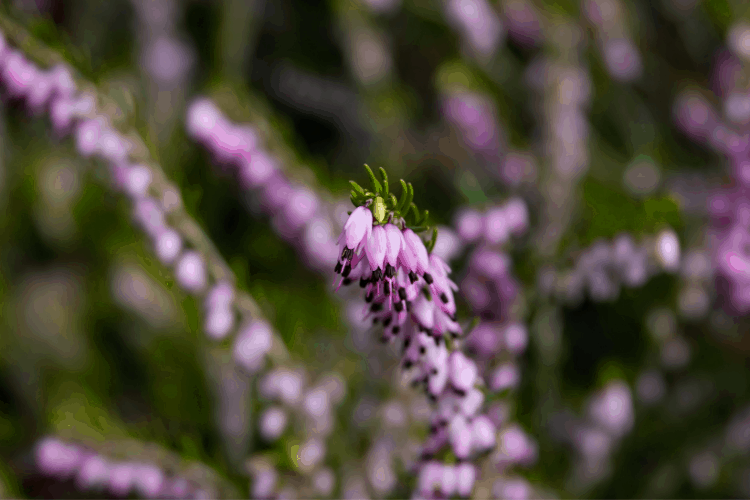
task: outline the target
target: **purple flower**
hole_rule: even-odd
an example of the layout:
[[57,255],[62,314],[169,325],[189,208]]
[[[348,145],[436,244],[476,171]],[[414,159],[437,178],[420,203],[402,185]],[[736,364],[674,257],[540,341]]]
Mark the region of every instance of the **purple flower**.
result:
[[76,483],[80,489],[86,490],[94,488],[100,488],[105,486],[108,481],[110,473],[110,465],[99,455],[93,454],[83,460],[81,466],[76,478]]
[[101,117],[94,119],[89,119],[80,124],[75,131],[77,149],[80,155],[84,157],[90,157],[97,149],[101,132],[104,126],[104,121]]
[[496,440],[496,430],[489,418],[483,415],[481,415],[473,419],[471,426],[471,431],[472,435],[471,440],[473,446],[476,451],[483,451],[491,449],[495,446]]
[[[369,262],[370,268],[376,280],[381,279],[387,250],[387,238],[385,229],[381,226],[377,226],[372,229],[371,234],[367,239],[364,249]],[[362,230],[366,230],[366,226],[360,226]],[[347,230],[345,225],[345,231]]]
[[116,496],[126,496],[132,488],[134,484],[134,474],[135,472],[133,464],[127,463],[121,463],[113,466],[111,470],[109,481],[109,488],[112,494]]
[[178,262],[175,271],[175,277],[182,288],[191,293],[197,293],[205,288],[207,280],[205,264],[200,254],[195,251],[189,251],[184,253]]
[[247,155],[242,155],[242,159],[239,168],[239,179],[245,189],[252,189],[262,186],[271,185],[270,190],[279,186],[270,183],[274,175],[278,170],[277,161],[272,157],[262,151],[256,150]]
[[605,60],[609,74],[615,79],[625,82],[631,81],[640,77],[642,73],[642,67],[641,58],[637,48],[630,39],[613,39],[606,42],[603,50]]
[[427,271],[429,267],[429,259],[427,251],[422,240],[409,228],[403,230],[404,243],[400,257],[402,264],[410,274],[410,281],[416,281],[416,276],[412,276],[411,272],[420,275],[424,275]]
[[450,356],[449,360],[450,372],[450,379],[452,384],[457,390],[466,391],[473,386],[477,376],[477,368],[474,362],[459,351],[454,351]]
[[182,247],[182,242],[179,233],[171,229],[165,229],[160,232],[156,240],[156,254],[160,261],[165,265],[170,265],[176,258],[179,254]]
[[[372,212],[366,207],[362,206],[356,208],[349,217],[346,222],[339,240],[339,250],[340,258],[336,268],[337,273],[343,272],[344,279],[351,273],[352,264],[355,254],[360,252],[364,246],[372,271],[382,267],[387,248],[387,241],[385,230],[380,226],[372,228],[373,220]],[[379,261],[379,265],[373,267],[374,263]]]
[[234,345],[234,359],[250,373],[255,373],[261,369],[264,362],[265,355],[271,348],[273,334],[270,325],[263,321],[255,321],[239,333]]
[[44,474],[62,479],[65,479],[72,475],[78,467],[81,461],[81,455],[80,450],[76,447],[62,442],[55,438],[46,438],[39,443],[36,448],[36,460],[39,468]]
[[261,499],[266,498],[271,498],[276,488],[276,484],[278,476],[276,470],[270,467],[268,467],[260,470],[253,474],[253,477],[251,493],[252,498],[257,498]]
[[477,472],[475,466],[468,462],[464,462],[456,465],[457,488],[458,494],[463,497],[467,497],[470,495],[473,488]]
[[164,482],[164,476],[161,470],[157,467],[151,464],[143,464],[135,467],[134,481],[134,485],[139,494],[145,498],[153,498],[159,493]]
[[261,436],[268,442],[274,441],[280,437],[286,427],[287,421],[287,414],[279,407],[270,407],[263,412],[260,418],[260,428]]
[[484,226],[483,215],[478,211],[471,209],[464,209],[456,215],[455,225],[458,229],[459,234],[466,243],[472,243],[478,240],[482,235]]
[[7,90],[12,97],[24,97],[34,84],[38,77],[38,71],[35,65],[31,64],[19,51],[13,51],[5,57],[5,59],[2,71],[2,78]]
[[472,429],[465,416],[458,414],[453,416],[453,418],[449,426],[449,439],[454,452],[458,459],[467,459],[472,450]]

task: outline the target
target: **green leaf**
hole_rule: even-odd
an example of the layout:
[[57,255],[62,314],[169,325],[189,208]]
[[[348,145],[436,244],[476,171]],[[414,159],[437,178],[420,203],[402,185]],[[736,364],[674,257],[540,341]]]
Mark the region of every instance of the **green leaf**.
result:
[[355,191],[360,195],[364,195],[365,193],[364,189],[354,181],[351,181],[350,179],[350,183]]
[[375,190],[375,194],[380,194],[382,191],[382,187],[380,183],[376,178],[374,174],[370,168],[366,163],[365,167],[372,183]]
[[428,242],[427,249],[430,254],[434,248],[436,241],[438,233],[438,230],[436,226],[434,229],[433,227],[433,234],[431,240]]
[[390,209],[393,210],[398,206],[398,201],[394,194],[393,193],[389,193],[390,203]]
[[429,229],[429,227],[419,225],[421,226],[418,226],[410,227],[411,230],[416,233],[417,232],[421,232],[425,231]]
[[407,206],[406,202],[408,195],[409,190],[406,182],[402,179],[400,179],[400,183],[402,188],[402,194],[396,209],[400,212]]
[[383,180],[383,194],[387,196],[389,193],[389,186],[387,174],[385,170],[381,167],[379,167],[380,173]]
[[429,214],[429,210],[425,210],[423,213],[421,218],[418,223],[421,225],[425,225],[426,222]]
[[386,214],[386,207],[384,201],[381,196],[376,197],[372,206],[373,215],[378,222],[381,223],[384,221]]
[[413,187],[411,183],[408,183],[408,192],[406,201],[404,205],[401,209],[400,212],[404,212],[408,211],[410,207],[410,206],[414,204],[412,203],[414,194]]
[[418,208],[416,206],[414,203],[410,203],[410,208],[414,215],[414,223],[417,224],[419,220],[420,217]]

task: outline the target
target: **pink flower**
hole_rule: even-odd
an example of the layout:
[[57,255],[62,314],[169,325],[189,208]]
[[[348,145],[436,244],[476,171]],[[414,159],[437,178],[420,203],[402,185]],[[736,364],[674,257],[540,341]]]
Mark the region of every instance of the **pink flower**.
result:
[[379,281],[382,277],[382,269],[384,264],[387,248],[387,238],[385,230],[382,226],[376,226],[367,240],[365,246],[365,252],[369,261],[370,267],[373,272],[373,277],[375,281]]
[[450,356],[449,361],[451,384],[459,391],[467,391],[473,386],[477,376],[477,368],[473,361],[468,358],[460,351],[454,351]]
[[428,283],[431,292],[435,298],[435,301],[443,312],[452,317],[455,315],[456,309],[453,292],[458,290],[458,286],[448,278],[448,273],[451,271],[449,266],[437,255],[433,254],[429,257],[430,266],[429,273],[425,275],[425,279]]
[[378,231],[374,230],[372,226],[373,220],[372,212],[363,205],[354,210],[345,223],[342,234],[339,238],[340,259],[335,268],[335,272],[340,273],[346,278],[354,267],[359,263],[359,258],[354,263],[355,252],[360,252],[363,246],[372,266],[373,258],[369,252],[377,250],[377,254],[380,258],[380,268],[385,256],[386,249],[385,230],[381,227],[377,227]]
[[466,459],[471,452],[472,442],[472,429],[463,415],[457,413],[451,422],[449,429],[449,437],[454,453],[458,459]]
[[394,224],[386,224],[385,228],[387,244],[385,262],[391,268],[386,270],[386,275],[389,277],[393,277],[398,266],[398,258],[403,242],[403,237],[399,229]]
[[427,271],[429,267],[429,257],[423,242],[412,230],[407,228],[403,232],[403,239],[405,244],[402,247],[402,251],[399,257],[403,266],[409,271],[409,277],[412,282],[416,281],[416,275],[424,275]]
[[482,451],[490,449],[495,446],[496,438],[496,431],[494,426],[487,416],[481,415],[472,421],[471,427],[472,437],[472,443],[476,451]]
[[234,349],[234,359],[251,374],[255,373],[261,369],[264,363],[266,353],[271,349],[273,333],[269,324],[263,321],[256,321],[252,323],[239,334],[235,342]]
[[467,497],[471,494],[476,476],[476,469],[472,464],[465,462],[456,466],[457,484],[458,494],[463,497]]

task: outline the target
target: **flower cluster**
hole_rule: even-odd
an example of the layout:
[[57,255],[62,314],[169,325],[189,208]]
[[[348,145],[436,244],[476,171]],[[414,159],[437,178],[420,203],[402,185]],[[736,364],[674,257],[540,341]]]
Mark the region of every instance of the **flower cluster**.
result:
[[91,449],[75,444],[65,442],[53,437],[47,437],[37,443],[35,451],[35,459],[38,469],[44,476],[61,480],[73,480],[82,491],[103,492],[115,497],[126,497],[134,493],[145,498],[195,499],[206,498],[216,498],[218,491],[207,491],[191,480],[168,473],[155,464],[139,460],[135,461],[114,460]]
[[660,271],[674,272],[679,269],[681,261],[680,243],[675,232],[670,229],[664,229],[654,237],[647,237],[640,243],[636,243],[629,233],[621,233],[611,243],[601,239],[579,253],[572,268],[557,272],[551,269],[542,269],[539,274],[539,284],[541,290],[571,304],[581,303],[586,289],[593,301],[615,301],[619,296],[621,286],[632,288],[643,286],[651,277]]
[[[466,461],[493,448],[496,442],[496,429],[491,420],[480,412],[484,402],[483,381],[476,363],[450,343],[462,334],[462,328],[457,321],[454,293],[459,287],[448,277],[452,269],[432,251],[438,234],[434,230],[432,240],[426,245],[416,232],[426,227],[409,228],[410,223],[424,224],[428,214],[421,214],[412,202],[413,188],[402,180],[403,194],[400,202],[388,192],[387,174],[381,169],[383,185],[378,182],[371,170],[366,167],[376,189],[367,192],[353,182],[352,201],[358,206],[351,214],[339,239],[339,259],[334,271],[342,275],[339,286],[359,280],[360,286],[365,289],[366,313],[375,325],[383,325],[382,342],[401,340],[403,376],[415,387],[421,386],[435,405],[430,421],[430,435],[422,448],[422,463],[415,464],[419,474],[418,494],[428,496],[442,489],[448,494],[469,495],[478,471],[472,463],[464,462],[456,468],[432,460],[447,444],[458,461]],[[410,216],[403,217],[404,208],[408,208]]]
[[605,478],[612,471],[611,458],[622,439],[631,431],[634,423],[634,412],[630,388],[623,380],[613,380],[589,399],[586,418],[572,420],[566,423],[571,432],[563,438],[569,440],[580,456],[571,473],[576,477],[575,483],[582,489],[587,489]]
[[[428,213],[420,214],[413,202],[413,188],[401,180],[404,190],[400,202],[391,194],[389,204],[383,198],[388,196],[387,174],[381,169],[384,181],[382,187],[367,166],[375,187],[375,192],[366,192],[356,185],[352,195],[352,202],[363,202],[350,215],[339,238],[339,258],[334,270],[342,276],[338,286],[351,284],[358,279],[360,287],[365,289],[365,298],[374,324],[382,324],[385,330],[383,340],[388,341],[400,334],[410,317],[418,331],[428,333],[437,343],[447,332],[456,337],[460,335],[461,328],[456,321],[456,306],[453,292],[459,288],[448,276],[451,269],[441,258],[429,252],[434,246],[438,231],[433,231],[433,240],[426,245],[407,222],[416,221],[422,225],[426,220]],[[409,331],[403,335],[408,348],[413,332]],[[412,209],[403,217],[405,209]],[[426,229],[418,226],[417,231]]]

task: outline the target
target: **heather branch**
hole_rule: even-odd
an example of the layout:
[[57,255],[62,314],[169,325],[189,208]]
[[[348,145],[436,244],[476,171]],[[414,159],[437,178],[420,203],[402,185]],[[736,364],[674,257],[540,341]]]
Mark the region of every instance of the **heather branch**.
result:
[[[214,283],[227,282],[234,285],[236,278],[210,239],[197,223],[185,210],[181,203],[181,197],[178,188],[168,181],[166,176],[158,163],[152,159],[145,142],[137,131],[128,125],[132,118],[109,96],[101,92],[94,84],[71,72],[77,88],[82,90],[84,94],[93,96],[96,108],[85,115],[86,119],[104,115],[129,144],[128,159],[134,163],[142,164],[150,171],[151,181],[147,191],[165,206],[167,219],[189,245],[198,251],[206,261],[208,274]],[[66,62],[58,53],[45,47],[14,21],[0,13],[0,27],[9,41],[31,59],[47,67]],[[264,319],[259,306],[247,292],[237,291],[234,301],[234,305],[244,321]],[[289,356],[282,340],[274,335],[268,356],[276,363],[283,363]]]

